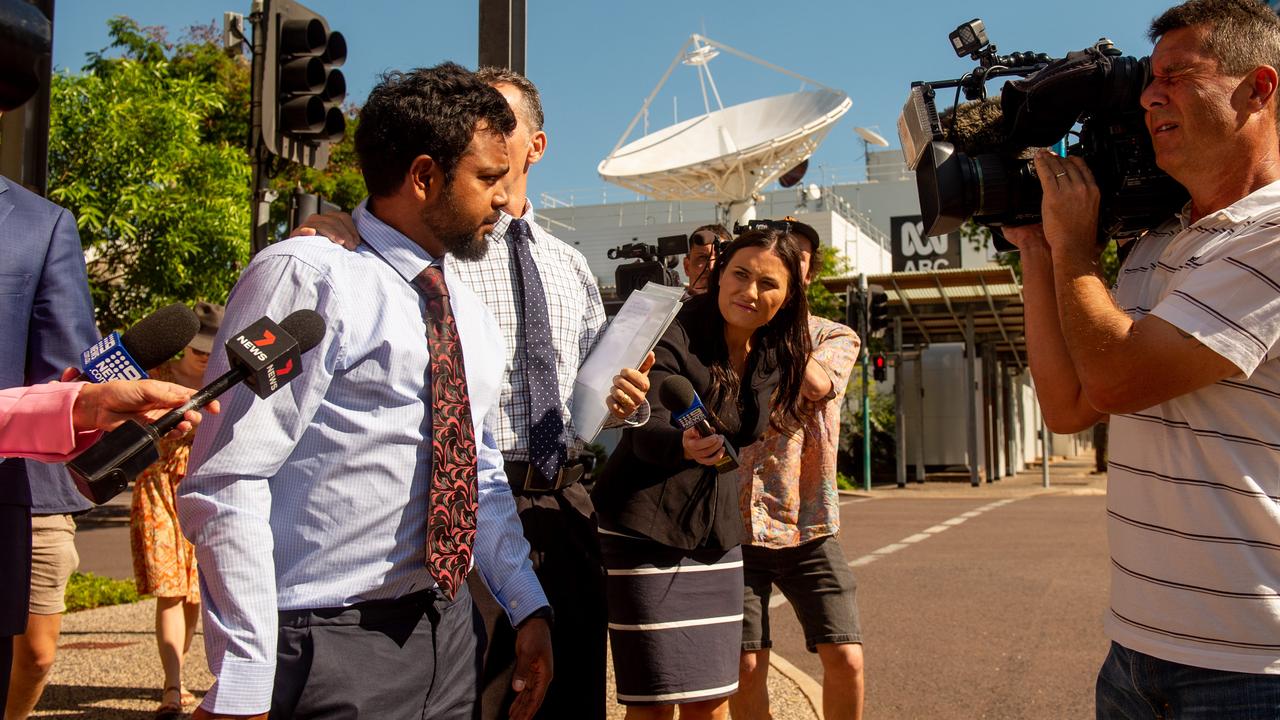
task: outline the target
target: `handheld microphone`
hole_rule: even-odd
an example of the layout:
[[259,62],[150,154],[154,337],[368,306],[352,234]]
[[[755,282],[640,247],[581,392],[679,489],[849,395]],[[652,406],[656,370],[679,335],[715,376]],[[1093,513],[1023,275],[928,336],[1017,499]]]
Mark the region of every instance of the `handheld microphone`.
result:
[[200,320],[189,307],[181,303],[175,303],[151,313],[124,333],[112,332],[81,353],[82,367],[78,380],[98,383],[113,380],[139,380],[148,378],[146,370],[158,366],[184,349],[201,329]]
[[171,411],[149,425],[130,420],[103,436],[98,442],[67,464],[78,490],[97,505],[106,502],[124,490],[133,478],[159,459],[158,440],[180,424],[186,411],[203,407],[237,383],[246,382],[260,398],[265,398],[297,376],[301,370],[301,355],[316,346],[325,335],[324,319],[316,311],[303,309],[292,313],[278,325],[265,316],[227,341],[226,347],[231,369],[196,393],[182,406]]
[[[709,414],[687,378],[677,375],[671,375],[664,380],[659,388],[659,399],[663,406],[672,413],[672,423],[684,430],[694,427],[703,438],[708,437],[718,433],[711,424]],[[737,451],[726,440],[723,447],[724,456],[714,465],[720,473],[731,471],[739,467]]]

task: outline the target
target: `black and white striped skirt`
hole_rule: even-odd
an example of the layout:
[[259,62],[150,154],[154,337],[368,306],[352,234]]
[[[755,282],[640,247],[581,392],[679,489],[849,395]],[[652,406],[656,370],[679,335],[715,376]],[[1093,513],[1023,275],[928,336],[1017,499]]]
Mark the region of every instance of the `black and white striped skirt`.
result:
[[600,542],[607,578],[609,629],[618,701],[625,705],[655,705],[688,703],[728,696],[737,690],[743,611],[743,574],[741,549],[684,551],[649,540],[600,530]]

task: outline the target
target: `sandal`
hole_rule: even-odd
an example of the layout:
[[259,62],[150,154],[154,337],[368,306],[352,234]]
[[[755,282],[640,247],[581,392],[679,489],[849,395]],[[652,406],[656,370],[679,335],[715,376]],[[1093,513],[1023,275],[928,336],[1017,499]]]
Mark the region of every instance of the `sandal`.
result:
[[[164,688],[162,695],[161,704],[156,710],[153,716],[153,720],[181,720],[186,717],[181,698],[182,688],[175,686]],[[178,702],[168,701],[164,698],[172,692],[178,694]]]
[[187,689],[184,687],[180,689],[180,695],[181,703],[184,709],[184,710],[190,708],[196,704],[197,698]]

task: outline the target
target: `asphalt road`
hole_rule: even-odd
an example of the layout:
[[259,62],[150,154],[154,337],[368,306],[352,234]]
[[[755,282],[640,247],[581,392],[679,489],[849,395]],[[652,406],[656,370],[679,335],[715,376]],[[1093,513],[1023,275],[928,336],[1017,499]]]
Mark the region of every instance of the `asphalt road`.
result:
[[[880,720],[916,720],[922,718],[1093,718],[1093,681],[1108,645],[1100,627],[1107,604],[1107,555],[1104,496],[1041,495],[1014,499],[880,498],[848,502],[842,510],[842,546],[855,567],[867,665],[867,715]],[[805,651],[801,630],[789,605],[772,608],[775,651],[820,682],[822,669],[816,656]]]

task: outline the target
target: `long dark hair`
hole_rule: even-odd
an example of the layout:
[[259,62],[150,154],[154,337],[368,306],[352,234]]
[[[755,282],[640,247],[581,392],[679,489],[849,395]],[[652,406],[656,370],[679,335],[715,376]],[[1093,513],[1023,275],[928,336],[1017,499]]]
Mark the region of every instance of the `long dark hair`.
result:
[[[808,323],[808,306],[799,250],[794,242],[784,233],[773,230],[757,230],[744,233],[727,246],[722,257],[717,257],[709,282],[707,293],[716,323],[714,359],[709,365],[711,383],[709,395],[714,408],[724,400],[738,397],[741,380],[731,367],[727,344],[723,338],[724,318],[717,309],[722,275],[738,251],[747,248],[759,248],[771,251],[780,258],[788,271],[787,299],[770,321],[754,333],[751,354],[757,357],[763,371],[769,373],[776,369],[780,374],[779,385],[774,394],[770,414],[770,425],[780,432],[791,432],[803,426],[804,418],[800,411],[802,401],[801,388],[811,345]],[[749,358],[747,369],[752,365]]]

